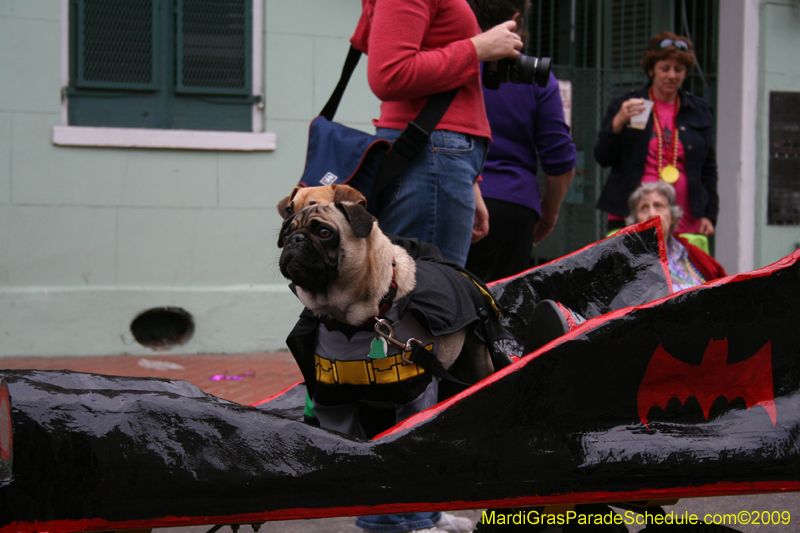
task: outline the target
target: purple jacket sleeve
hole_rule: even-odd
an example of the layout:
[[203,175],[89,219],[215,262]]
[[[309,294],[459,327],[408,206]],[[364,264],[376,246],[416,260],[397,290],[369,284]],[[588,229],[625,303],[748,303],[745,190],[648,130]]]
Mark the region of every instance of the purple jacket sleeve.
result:
[[564,116],[563,105],[558,82],[552,73],[547,88],[534,87],[537,103],[534,116],[534,140],[542,170],[548,175],[560,175],[574,168],[576,163],[576,149]]

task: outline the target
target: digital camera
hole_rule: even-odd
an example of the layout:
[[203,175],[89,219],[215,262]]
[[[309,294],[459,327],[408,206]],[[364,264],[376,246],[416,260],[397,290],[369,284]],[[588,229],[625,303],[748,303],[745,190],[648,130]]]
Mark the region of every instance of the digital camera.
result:
[[516,59],[507,58],[491,62],[485,62],[483,66],[482,83],[487,89],[498,90],[501,83],[508,82],[531,85],[535,83],[542,87],[546,87],[549,81],[551,65],[551,59],[546,57],[539,58],[522,54]]

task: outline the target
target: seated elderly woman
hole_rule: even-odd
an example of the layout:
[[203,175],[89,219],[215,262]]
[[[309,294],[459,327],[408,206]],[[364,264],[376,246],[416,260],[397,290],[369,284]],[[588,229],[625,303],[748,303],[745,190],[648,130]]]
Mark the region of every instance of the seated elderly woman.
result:
[[667,253],[673,289],[676,292],[727,275],[724,269],[715,259],[699,248],[691,244],[684,238],[675,233],[682,214],[682,208],[677,204],[675,191],[671,184],[660,181],[643,183],[630,196],[628,204],[631,215],[625,220],[630,224],[644,221],[656,216],[661,216],[663,233],[667,246]]

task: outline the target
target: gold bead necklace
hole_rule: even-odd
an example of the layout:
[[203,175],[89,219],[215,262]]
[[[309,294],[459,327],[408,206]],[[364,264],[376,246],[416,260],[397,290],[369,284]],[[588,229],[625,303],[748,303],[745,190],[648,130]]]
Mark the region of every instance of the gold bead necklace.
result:
[[[657,157],[658,174],[662,180],[668,183],[673,184],[677,182],[680,176],[677,166],[679,134],[678,128],[674,126],[674,132],[672,142],[673,154],[672,159],[672,163],[663,167],[663,134],[656,107],[656,101],[653,88],[651,85],[649,92],[650,99],[654,102],[653,116],[657,137],[657,146],[658,150]],[[676,94],[675,111],[675,118],[680,107],[680,98]]]

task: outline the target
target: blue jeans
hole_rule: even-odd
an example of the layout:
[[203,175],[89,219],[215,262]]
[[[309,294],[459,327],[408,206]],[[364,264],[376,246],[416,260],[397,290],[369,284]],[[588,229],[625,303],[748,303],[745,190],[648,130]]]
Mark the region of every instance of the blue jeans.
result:
[[399,533],[419,529],[432,528],[441,517],[441,512],[427,512],[423,513],[390,514],[378,515],[369,515],[356,518],[355,523],[357,526],[372,532],[383,533]]
[[[464,266],[470,246],[475,210],[473,184],[482,169],[488,145],[488,139],[446,130],[435,130],[425,147],[405,169],[399,177],[382,192],[382,201],[378,222],[382,231],[435,244],[449,261]],[[441,512],[370,515],[357,517],[355,523],[359,528],[378,533],[399,533],[419,529],[432,528],[441,517]],[[396,129],[378,128],[376,136],[394,142],[402,132]]]
[[[449,261],[464,266],[470,246],[475,210],[473,184],[482,170],[489,139],[446,130],[435,130],[425,147],[405,169],[399,177],[382,192],[382,204],[378,222],[382,231],[409,238],[415,238],[435,244]],[[378,128],[376,136],[394,142],[402,130]]]

